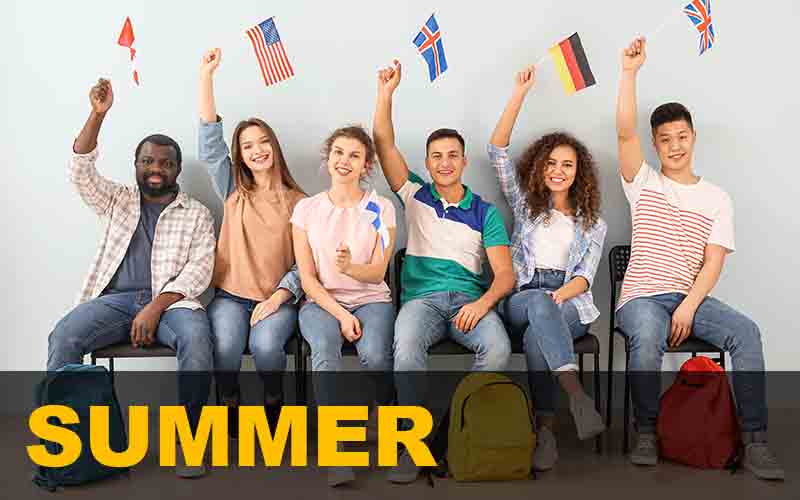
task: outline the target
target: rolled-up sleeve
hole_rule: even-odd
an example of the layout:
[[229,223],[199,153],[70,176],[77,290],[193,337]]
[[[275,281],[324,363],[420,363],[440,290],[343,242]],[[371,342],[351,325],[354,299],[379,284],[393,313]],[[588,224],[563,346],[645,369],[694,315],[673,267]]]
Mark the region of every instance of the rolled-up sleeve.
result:
[[598,219],[587,235],[589,240],[589,247],[583,258],[577,265],[572,277],[580,276],[586,279],[591,290],[598,267],[603,255],[603,251],[604,243],[607,231],[607,225],[602,219]]
[[235,188],[232,174],[230,152],[228,146],[224,141],[222,121],[218,116],[217,122],[207,122],[200,120],[198,128],[198,158],[205,163],[217,195],[224,201]]

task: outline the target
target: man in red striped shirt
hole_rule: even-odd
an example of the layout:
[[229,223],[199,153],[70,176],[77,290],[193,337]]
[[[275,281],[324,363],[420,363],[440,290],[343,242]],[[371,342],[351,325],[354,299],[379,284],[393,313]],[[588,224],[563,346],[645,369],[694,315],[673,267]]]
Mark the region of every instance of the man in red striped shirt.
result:
[[629,458],[637,465],[657,465],[658,457],[656,423],[659,407],[661,362],[666,348],[679,346],[691,335],[729,351],[737,375],[733,382],[745,447],[744,466],[761,479],[783,479],[785,473],[766,445],[767,415],[764,374],[764,358],[759,328],[751,319],[709,295],[719,278],[726,256],[735,250],[732,202],[726,191],[693,173],[693,153],[696,137],[690,112],[682,104],[670,103],[658,107],[651,115],[652,140],[661,164],[660,172],[645,162],[637,131],[636,76],[645,60],[645,40],[637,39],[623,52],[617,118],[620,169],[624,191],[630,205],[632,221],[632,251],[618,306],[619,327],[625,332],[629,344],[632,393],[639,440]]

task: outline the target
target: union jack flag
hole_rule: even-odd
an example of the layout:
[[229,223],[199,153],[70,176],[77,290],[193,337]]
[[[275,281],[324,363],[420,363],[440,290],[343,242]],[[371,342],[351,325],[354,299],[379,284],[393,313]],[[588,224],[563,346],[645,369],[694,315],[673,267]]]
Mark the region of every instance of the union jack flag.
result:
[[445,56],[441,35],[438,24],[433,14],[422,27],[420,31],[413,41],[419,52],[428,64],[430,80],[432,82],[439,76],[446,71],[448,67]]
[[683,11],[690,19],[700,34],[700,41],[699,46],[701,55],[707,50],[712,48],[715,40],[715,36],[711,16],[711,0],[692,0],[692,2],[685,7]]

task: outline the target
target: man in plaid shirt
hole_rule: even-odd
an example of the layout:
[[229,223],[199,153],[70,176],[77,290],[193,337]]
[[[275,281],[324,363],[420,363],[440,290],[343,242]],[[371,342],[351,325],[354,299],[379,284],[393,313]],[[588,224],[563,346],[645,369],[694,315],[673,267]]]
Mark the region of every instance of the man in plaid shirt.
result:
[[[208,287],[212,276],[215,246],[212,215],[205,206],[178,189],[177,178],[181,170],[181,150],[174,140],[161,134],[144,138],[135,151],[136,186],[121,185],[101,176],[96,169],[97,140],[102,123],[113,102],[113,91],[109,81],[101,79],[90,91],[91,113],[73,147],[74,153],[69,170],[70,178],[85,203],[108,222],[96,256],[76,307],[58,323],[49,337],[48,370],[56,370],[69,363],[81,363],[85,354],[102,347],[127,341],[139,348],[159,342],[176,350],[178,362],[179,403],[186,406],[190,425],[195,431],[201,410],[207,401],[213,364],[209,321],[197,298]],[[205,472],[205,467],[188,467],[182,464],[175,471],[182,477],[200,476]]]

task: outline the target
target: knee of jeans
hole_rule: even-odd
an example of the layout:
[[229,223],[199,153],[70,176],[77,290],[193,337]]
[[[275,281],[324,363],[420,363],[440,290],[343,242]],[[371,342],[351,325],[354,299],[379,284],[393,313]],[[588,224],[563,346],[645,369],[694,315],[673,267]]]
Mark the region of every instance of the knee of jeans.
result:
[[761,332],[757,324],[750,318],[745,317],[738,325],[733,337],[733,344],[730,349],[733,353],[734,350],[754,351],[761,352],[762,348]]
[[370,349],[366,352],[361,353],[360,358],[362,363],[367,369],[377,371],[391,371],[393,366],[391,351],[390,353],[386,348]]
[[481,346],[477,354],[483,358],[485,369],[491,371],[500,371],[506,369],[510,361],[511,353],[512,355],[510,342],[497,342],[487,346]]
[[285,346],[275,341],[274,337],[269,337],[266,335],[262,335],[255,338],[251,336],[250,345],[250,349],[251,353],[255,358],[257,366],[280,370],[284,369],[286,355],[285,352]]
[[427,355],[427,347],[422,343],[420,338],[416,338],[410,335],[396,336],[393,343],[393,354],[395,370],[411,370],[424,368],[420,364],[424,365],[424,361]]
[[176,338],[177,348],[183,352],[190,359],[202,360],[206,358],[211,359],[214,347],[213,348],[209,328],[197,328],[193,325],[184,329]]
[[531,294],[528,301],[527,309],[529,320],[532,321],[534,317],[553,314],[558,312],[558,307],[550,296],[543,291]]

